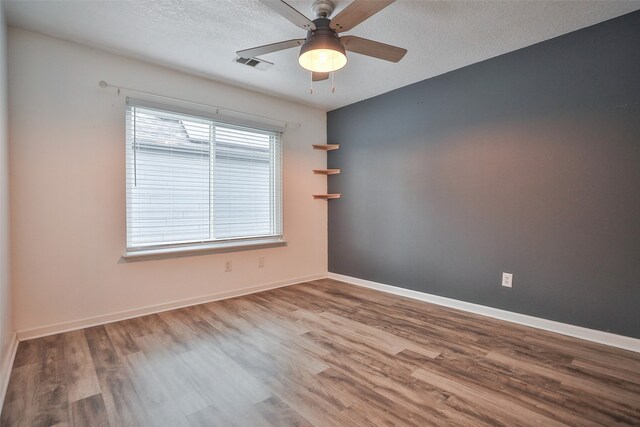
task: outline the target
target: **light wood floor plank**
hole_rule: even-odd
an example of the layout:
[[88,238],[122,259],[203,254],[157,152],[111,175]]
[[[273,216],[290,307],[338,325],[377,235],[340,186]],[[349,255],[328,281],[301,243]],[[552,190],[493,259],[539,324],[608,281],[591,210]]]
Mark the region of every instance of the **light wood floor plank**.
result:
[[71,405],[71,425],[75,426],[98,427],[108,427],[110,426],[105,405],[101,394],[97,394],[73,402]]
[[65,339],[63,333],[52,336],[44,337],[39,347],[38,378],[35,387],[34,399],[36,403],[33,424],[37,426],[50,426],[58,424],[67,424],[69,420],[68,410],[69,406],[68,395],[68,380],[70,373],[65,363],[64,346]]
[[102,397],[106,408],[109,422],[111,426],[130,425],[141,425],[150,417],[141,403],[126,373],[125,368],[116,351],[104,326],[91,327],[84,330],[102,393]]
[[24,364],[18,367],[14,367],[11,373],[10,384],[19,384],[19,386],[9,387],[6,394],[0,421],[1,426],[13,426],[26,427],[31,425],[39,403],[35,401],[35,392],[38,380],[38,374],[39,368],[34,358],[34,363]]
[[312,424],[285,403],[276,397],[272,396],[265,400],[254,405],[255,408],[273,427],[282,426],[312,427]]
[[64,344],[64,355],[67,369],[68,395],[68,401],[71,403],[92,396],[101,394],[101,390],[99,385],[90,351],[83,330],[63,334]]

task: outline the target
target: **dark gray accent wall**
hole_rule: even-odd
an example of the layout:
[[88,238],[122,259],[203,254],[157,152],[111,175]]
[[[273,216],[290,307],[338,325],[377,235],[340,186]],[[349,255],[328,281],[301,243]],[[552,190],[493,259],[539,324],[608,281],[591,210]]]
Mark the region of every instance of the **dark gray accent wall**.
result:
[[[640,338],[640,12],[636,12],[371,98],[328,113],[328,143],[341,143],[341,149],[329,153],[329,168],[342,168],[342,174],[328,177],[330,192],[343,192],[343,198],[329,202],[329,271],[346,275],[604,331]],[[514,273],[514,288],[500,287],[501,272]]]

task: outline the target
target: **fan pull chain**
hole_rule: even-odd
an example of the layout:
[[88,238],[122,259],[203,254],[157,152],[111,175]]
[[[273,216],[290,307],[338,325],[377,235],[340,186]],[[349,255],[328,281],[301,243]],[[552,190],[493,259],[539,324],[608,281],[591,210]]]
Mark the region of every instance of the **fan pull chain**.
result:
[[332,86],[331,89],[331,93],[335,93],[335,89],[334,76],[335,72],[331,72],[331,82]]
[[313,94],[313,72],[310,72],[310,89],[309,93],[312,94]]

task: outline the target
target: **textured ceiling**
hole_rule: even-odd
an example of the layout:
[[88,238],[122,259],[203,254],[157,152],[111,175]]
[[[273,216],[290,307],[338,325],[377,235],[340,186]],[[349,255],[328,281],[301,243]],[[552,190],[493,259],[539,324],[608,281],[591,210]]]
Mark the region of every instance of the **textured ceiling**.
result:
[[[314,83],[314,94],[309,94],[310,75],[297,65],[297,48],[263,56],[275,65],[264,72],[233,62],[236,50],[306,36],[303,31],[257,1],[243,0],[190,1],[180,0],[76,1],[10,1],[4,0],[9,25],[96,47],[204,76],[236,85],[272,94],[329,110],[355,102],[443,73],[639,9],[640,1],[524,1],[421,1],[399,0],[347,33],[407,48],[409,52],[400,63],[395,64],[349,53],[349,64],[335,74],[336,93],[330,93],[330,81]],[[310,18],[312,0],[294,0],[288,2]],[[351,1],[338,0],[335,15]]]

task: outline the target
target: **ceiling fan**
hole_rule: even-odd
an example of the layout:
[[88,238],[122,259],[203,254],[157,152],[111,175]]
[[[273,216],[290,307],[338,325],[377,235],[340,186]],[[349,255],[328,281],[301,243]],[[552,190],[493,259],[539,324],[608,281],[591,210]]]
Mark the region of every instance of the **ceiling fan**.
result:
[[312,81],[327,80],[330,73],[340,69],[345,66],[347,62],[346,51],[352,52],[394,62],[400,61],[408,51],[405,49],[350,35],[340,37],[338,34],[350,30],[389,5],[396,0],[355,0],[333,18],[329,19],[336,6],[329,0],[315,0],[312,5],[312,10],[317,18],[312,21],[284,1],[280,0],[259,0],[294,24],[308,31],[305,39],[294,39],[238,51],[238,57],[251,58],[266,54],[300,46],[299,63],[302,67],[312,72]]

